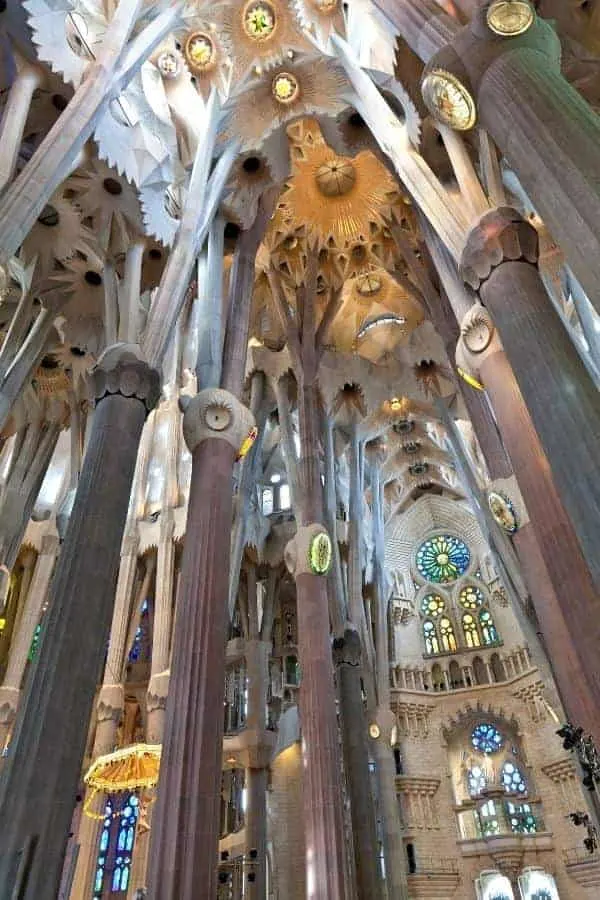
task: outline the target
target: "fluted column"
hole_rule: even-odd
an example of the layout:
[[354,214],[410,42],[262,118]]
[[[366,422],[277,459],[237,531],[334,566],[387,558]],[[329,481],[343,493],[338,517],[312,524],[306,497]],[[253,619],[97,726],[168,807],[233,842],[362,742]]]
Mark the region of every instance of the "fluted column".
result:
[[39,623],[56,559],[58,548],[58,537],[52,534],[47,534],[42,539],[41,550],[36,561],[33,576],[22,613],[12,638],[6,673],[0,692],[0,748],[4,747],[10,728],[15,717],[21,691],[21,685],[36,627]]
[[[92,386],[97,405],[89,443],[69,524],[49,594],[48,614],[39,652],[17,719],[6,764],[0,782],[0,827],[3,837],[3,854],[0,860],[0,898],[7,900],[15,890],[25,900],[55,900],[57,894],[96,686],[109,632],[122,534],[126,516],[138,445],[146,414],[158,397],[158,375],[148,368],[133,345],[109,347],[92,372]],[[28,864],[18,866],[21,851]]]
[[0,124],[0,194],[13,176],[17,165],[20,146],[34,91],[39,87],[42,81],[42,71],[27,62],[22,62],[11,86]]
[[192,455],[192,474],[177,613],[173,637],[173,650],[158,798],[154,814],[150,849],[149,896],[155,900],[211,900],[215,896],[219,814],[219,787],[221,782],[225,653],[228,620],[227,605],[232,507],[232,474],[235,457],[253,422],[250,413],[232,394],[220,389],[206,389],[187,402],[183,422],[184,437]]
[[350,797],[352,828],[355,856],[357,890],[359,900],[375,900],[382,897],[382,879],[378,868],[379,860],[373,792],[369,767],[369,756],[367,740],[367,727],[361,689],[361,642],[357,630],[347,628],[343,638],[334,639],[333,649],[340,699],[345,767]]
[[[247,801],[245,821],[247,872],[254,875],[254,880],[247,880],[246,889],[249,900],[263,900],[266,894],[267,809],[268,766],[275,741],[275,733],[266,731],[266,706],[269,675],[269,658],[272,647],[270,642],[258,639],[256,616],[251,616],[250,639],[245,642],[246,669],[248,682],[248,713],[246,725],[247,757],[246,779]],[[256,590],[253,599],[249,597],[249,606],[254,605],[256,611]]]
[[597,450],[600,440],[600,407],[598,393],[576,351],[549,301],[537,268],[537,232],[513,210],[500,208],[485,214],[469,234],[461,263],[461,272],[466,282],[478,292],[484,306],[489,310],[551,469],[553,481],[571,521],[594,582],[600,587],[600,461]]
[[147,697],[147,739],[149,743],[162,743],[164,730],[164,720],[169,680],[169,666],[174,580],[175,543],[173,539],[174,529],[174,517],[172,509],[164,509],[161,515],[159,543],[157,557],[157,565],[152,644],[151,671]]
[[[495,333],[486,351],[476,355],[466,351],[464,341],[475,318],[486,319],[485,310],[477,306],[468,316],[456,357],[484,382],[502,438],[510,457],[537,540],[537,549],[530,544],[526,531],[516,541],[529,585],[536,586],[532,598],[544,640],[568,715],[598,734],[598,704],[600,700],[600,683],[595,662],[600,630],[591,611],[596,603],[597,593],[570,520],[561,502],[552,474],[510,364]],[[539,564],[540,552],[554,591],[545,592],[545,568]]]

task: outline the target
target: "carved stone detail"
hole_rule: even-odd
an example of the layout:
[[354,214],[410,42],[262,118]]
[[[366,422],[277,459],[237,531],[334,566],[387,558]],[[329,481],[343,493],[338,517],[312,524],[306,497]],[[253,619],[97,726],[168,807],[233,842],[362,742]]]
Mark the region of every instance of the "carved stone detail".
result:
[[316,536],[323,533],[327,533],[327,529],[320,523],[312,523],[298,528],[294,538],[288,542],[285,548],[284,555],[285,562],[289,572],[296,577],[304,573],[315,574],[312,569],[310,563],[310,547],[313,540]]
[[225,441],[239,451],[244,441],[248,436],[255,423],[252,413],[232,394],[226,390],[215,388],[207,388],[191,398],[184,396],[180,398],[180,406],[184,413],[183,422],[183,433],[188,449],[192,452],[203,441],[209,438],[217,438]]
[[122,684],[104,684],[101,689],[97,704],[97,720],[99,724],[104,722],[111,721],[118,724],[123,712],[124,706],[124,690]]
[[[20,690],[16,688],[8,686],[4,686],[0,688],[0,726],[10,727],[15,719],[17,709],[20,695]],[[2,749],[0,744],[0,750]]]
[[148,687],[147,698],[147,712],[150,713],[157,709],[164,710],[166,706],[169,685],[170,671],[166,671],[152,676]]
[[361,645],[359,635],[355,628],[346,628],[343,637],[336,638],[333,642],[333,659],[336,667],[343,666],[356,667],[360,666],[361,658]]
[[90,373],[89,378],[90,393],[96,404],[108,395],[120,394],[126,397],[134,397],[144,403],[146,409],[149,413],[158,401],[160,394],[160,374],[150,367],[144,358],[138,344],[118,343],[107,348],[100,357]]
[[530,520],[516,477],[513,475],[507,478],[502,478],[496,479],[490,482],[487,487],[488,492],[495,491],[509,498],[513,506],[516,515],[518,527],[522,527],[529,523]]
[[523,260],[532,264],[537,264],[539,254],[538,235],[534,227],[524,219],[519,212],[509,207],[501,207],[485,212],[468,234],[460,265],[460,272],[462,279],[477,292],[483,283],[488,279],[495,268],[504,262]]
[[[458,367],[471,376],[478,379],[481,365],[487,358],[503,349],[498,332],[495,330],[488,312],[480,303],[475,303],[466,314],[461,324],[461,334],[456,347],[456,362]],[[469,350],[466,343],[469,339],[469,335],[476,326],[484,321],[491,329],[492,335],[488,345],[482,352],[475,353]]]

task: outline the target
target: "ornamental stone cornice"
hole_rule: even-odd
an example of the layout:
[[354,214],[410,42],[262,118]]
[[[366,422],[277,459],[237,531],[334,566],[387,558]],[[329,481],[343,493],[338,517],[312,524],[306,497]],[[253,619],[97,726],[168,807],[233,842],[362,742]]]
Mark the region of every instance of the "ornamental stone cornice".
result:
[[160,398],[160,374],[150,367],[143,357],[139,345],[127,343],[118,343],[109,347],[104,351],[91,371],[88,379],[91,398],[97,406],[106,396],[118,394],[140,400],[148,413],[154,408]]

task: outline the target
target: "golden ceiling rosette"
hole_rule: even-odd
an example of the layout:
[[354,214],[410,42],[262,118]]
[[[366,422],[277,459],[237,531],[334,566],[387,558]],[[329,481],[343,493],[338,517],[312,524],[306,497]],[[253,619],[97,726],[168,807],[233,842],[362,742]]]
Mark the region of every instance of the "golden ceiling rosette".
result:
[[332,238],[339,247],[346,247],[353,242],[370,239],[373,223],[383,226],[392,209],[400,200],[399,191],[392,177],[370,152],[361,152],[354,159],[340,156],[326,144],[320,132],[316,129],[305,129],[292,143],[292,155],[293,177],[287,184],[280,199],[279,210],[291,230],[306,222],[310,234],[323,246]]

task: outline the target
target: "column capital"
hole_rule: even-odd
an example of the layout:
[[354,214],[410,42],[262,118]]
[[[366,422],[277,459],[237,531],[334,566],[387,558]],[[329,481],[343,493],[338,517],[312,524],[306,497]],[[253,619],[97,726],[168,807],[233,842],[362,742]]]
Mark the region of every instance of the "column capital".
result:
[[251,412],[231,392],[218,388],[206,388],[193,397],[181,396],[179,403],[184,413],[183,420],[183,434],[188,448],[192,453],[200,443],[209,438],[224,440],[240,454],[246,440],[255,437],[255,420]]
[[170,675],[170,669],[166,671],[152,675],[148,686],[147,697],[147,711],[152,712],[158,709],[166,710],[166,703],[168,694]]
[[359,633],[355,628],[346,628],[343,637],[335,638],[333,642],[333,659],[336,667],[346,666],[356,668],[360,666],[361,658],[361,645]]
[[521,216],[518,211],[510,207],[498,207],[483,214],[469,232],[459,266],[461,277],[473,290],[478,291],[491,275],[495,268],[507,261],[524,261],[537,265],[539,250],[538,234],[535,228]]
[[108,395],[120,394],[126,397],[135,397],[145,405],[147,412],[151,411],[158,401],[160,394],[160,373],[150,367],[142,355],[139,345],[128,343],[119,343],[106,348],[89,374],[89,386],[90,394],[96,405]]
[[489,313],[478,301],[469,310],[465,315],[461,323],[461,333],[456,348],[456,362],[458,367],[474,378],[479,379],[480,368],[486,359],[503,349],[499,335],[495,328]]
[[332,553],[331,539],[325,526],[319,523],[312,523],[307,525],[299,527],[294,537],[287,544],[284,551],[284,559],[289,572],[295,577],[305,573],[317,575],[326,575],[329,571],[331,565]]
[[104,684],[101,688],[97,703],[97,719],[98,723],[110,721],[118,723],[124,708],[124,689],[122,684]]

